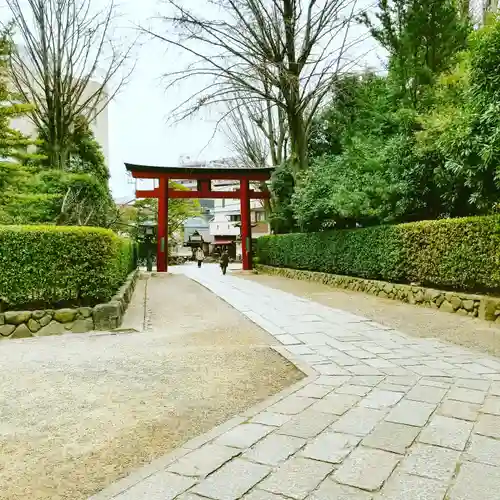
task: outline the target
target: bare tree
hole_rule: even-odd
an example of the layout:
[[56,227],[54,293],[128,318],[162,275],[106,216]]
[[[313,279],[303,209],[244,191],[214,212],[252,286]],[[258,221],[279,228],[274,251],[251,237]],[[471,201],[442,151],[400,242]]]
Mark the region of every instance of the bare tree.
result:
[[248,116],[248,110],[243,104],[241,107],[231,108],[225,120],[224,132],[229,141],[231,148],[235,154],[234,162],[247,168],[263,167],[269,164],[269,158],[270,154],[268,142],[258,127]]
[[31,117],[38,130],[42,131],[47,143],[49,160],[52,167],[64,169],[68,159],[73,125],[78,117],[83,117],[90,123],[98,116],[120,89],[130,75],[131,69],[126,70],[125,63],[129,58],[133,43],[124,46],[112,37],[117,11],[114,0],[96,10],[96,2],[89,0],[6,0],[12,15],[14,28],[22,39],[22,45],[16,47],[11,56],[11,71],[14,85],[25,101],[35,104]]
[[287,151],[287,140],[288,134],[285,117],[282,109],[278,108],[268,101],[260,101],[254,102],[247,100],[243,95],[235,100],[236,106],[230,104],[229,112],[226,117],[224,131],[240,163],[248,167],[278,166],[285,160]]
[[307,137],[312,120],[328,92],[335,75],[358,62],[349,58],[350,49],[366,35],[353,39],[349,35],[349,29],[356,14],[357,0],[212,0],[208,3],[215,12],[211,18],[184,7],[179,0],[165,0],[172,13],[161,18],[168,24],[167,33],[144,29],[148,34],[188,53],[193,60],[187,67],[169,74],[169,87],[193,78],[209,79],[209,83],[173,110],[179,119],[192,115],[203,107],[225,103],[239,108],[243,95],[245,104],[251,106],[257,102],[280,110],[286,118],[290,147],[290,156],[295,172],[307,167]]
[[[236,156],[234,161],[249,168],[256,168],[266,166],[280,166],[287,157],[288,145],[288,131],[283,110],[267,100],[254,102],[246,100],[244,96],[240,96],[235,107],[231,104],[230,112],[226,117],[224,131]],[[266,200],[263,204],[269,217],[272,211],[272,200]],[[261,191],[269,192],[269,186],[263,182],[258,185]]]

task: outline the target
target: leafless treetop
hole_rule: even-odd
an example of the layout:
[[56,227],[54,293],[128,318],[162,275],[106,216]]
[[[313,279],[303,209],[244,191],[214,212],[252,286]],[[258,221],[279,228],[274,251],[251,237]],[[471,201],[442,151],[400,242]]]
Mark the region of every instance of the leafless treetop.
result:
[[124,44],[114,35],[117,12],[114,0],[105,3],[104,7],[95,8],[99,2],[90,0],[6,0],[11,13],[15,30],[22,41],[12,53],[12,77],[17,90],[25,100],[36,105],[31,117],[38,129],[44,129],[60,150],[65,148],[64,143],[75,120],[80,115],[91,121],[102,111],[123,85],[130,73],[131,68],[126,69],[125,63],[129,58],[133,43]]
[[[351,66],[357,62],[349,57],[349,50],[359,39],[348,39],[348,30],[356,10],[356,0],[209,0],[214,16],[207,17],[185,7],[176,0],[165,0],[173,12],[162,19],[168,23],[170,29],[168,33],[146,30],[152,35],[170,44],[181,48],[193,56],[194,62],[187,67],[170,73],[172,86],[194,75],[215,77],[213,82],[196,96],[198,102],[192,107],[186,107],[184,102],[177,108],[189,114],[201,106],[223,100],[237,92],[251,92],[255,98],[272,99],[277,105],[281,105],[284,97],[279,91],[293,82],[287,80],[294,75],[299,77],[301,86],[301,100],[304,107],[315,101],[328,84],[332,74]],[[269,82],[269,88],[263,88],[262,81]]]

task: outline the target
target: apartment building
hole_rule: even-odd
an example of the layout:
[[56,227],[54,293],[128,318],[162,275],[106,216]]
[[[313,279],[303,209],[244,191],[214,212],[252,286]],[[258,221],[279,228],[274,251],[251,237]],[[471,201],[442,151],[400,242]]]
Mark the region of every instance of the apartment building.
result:
[[[107,165],[109,165],[109,123],[108,106],[105,106],[99,114],[95,113],[91,116],[90,123],[91,128],[97,141],[101,146]],[[12,118],[10,125],[12,128],[19,131],[29,137],[36,138],[37,134],[37,128],[28,114],[23,116]],[[80,99],[83,103],[99,89],[101,84],[96,81],[90,80]],[[104,92],[103,103],[107,100],[106,92]]]
[[[241,230],[241,220],[240,201],[236,199],[217,199],[213,200],[200,200],[203,208],[208,206],[203,202],[209,202],[209,207],[205,213],[210,214],[209,223],[209,253],[218,253],[223,249],[227,249],[232,258],[237,258],[242,255],[240,234]],[[270,227],[266,220],[265,208],[261,200],[251,200],[251,214],[252,236],[254,238],[270,234]],[[212,191],[222,190],[227,191],[239,189],[239,181],[221,180],[212,182]],[[181,158],[180,163],[184,166],[192,165],[197,167],[204,166],[209,167],[234,160],[227,159],[205,162],[193,162],[188,158]],[[196,189],[196,181],[186,180],[179,183],[192,190]],[[185,233],[192,228],[193,224],[188,218],[185,225]]]
[[500,9],[500,0],[471,0],[469,4],[470,13],[473,21],[479,26],[484,25],[487,19],[488,15],[497,13]]
[[[242,254],[240,232],[241,234],[241,221],[240,200],[222,199],[217,199],[215,202],[213,217],[210,223],[210,233],[214,239],[213,243],[215,252],[218,247],[227,248],[231,257],[238,258]],[[252,235],[253,239],[270,234],[270,227],[266,220],[265,208],[261,200],[250,200],[250,212],[252,231]],[[226,182],[226,186],[221,186],[220,189],[229,190],[235,190],[239,188],[239,182]]]

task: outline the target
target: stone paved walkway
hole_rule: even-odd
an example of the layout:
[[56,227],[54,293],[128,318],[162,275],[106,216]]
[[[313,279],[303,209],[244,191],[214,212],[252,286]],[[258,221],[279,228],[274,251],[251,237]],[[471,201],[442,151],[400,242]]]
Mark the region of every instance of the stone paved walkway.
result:
[[232,276],[221,277],[216,266],[205,266],[201,271],[193,267],[178,268],[175,272],[183,272],[215,293],[278,339],[283,345],[285,356],[311,368],[305,381],[209,433],[188,443],[176,452],[97,495],[94,499],[114,498],[121,500],[203,500],[279,500],[288,499],[303,500],[485,500],[500,498],[500,360],[436,340],[413,338],[363,318]]

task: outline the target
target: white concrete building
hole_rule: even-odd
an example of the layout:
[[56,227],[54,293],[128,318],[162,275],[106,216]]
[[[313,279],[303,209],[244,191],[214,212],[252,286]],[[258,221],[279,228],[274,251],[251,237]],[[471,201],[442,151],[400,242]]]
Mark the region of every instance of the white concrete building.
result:
[[[230,251],[234,251],[236,257],[242,254],[240,235],[241,231],[241,212],[239,199],[215,199],[214,214],[213,218],[210,222],[210,233],[214,239],[214,246],[227,246]],[[266,220],[265,208],[262,200],[250,200],[250,213],[252,229],[252,238],[256,238],[270,234],[270,227]],[[218,189],[223,190],[235,190],[239,189],[239,181],[226,181],[225,183],[218,186],[214,190]]]
[[[94,113],[90,121],[90,125],[94,134],[95,138],[101,147],[107,164],[109,167],[109,136],[108,107],[106,105],[98,115]],[[29,115],[24,115],[24,116],[13,118],[10,125],[13,129],[18,130],[26,136],[34,138],[37,136],[37,130],[35,125]],[[99,89],[99,83],[95,81],[90,81],[87,87],[81,97],[81,101],[83,102]],[[104,98],[106,101],[107,97]]]
[[[240,237],[241,227],[241,220],[240,199],[213,199],[213,208],[211,209],[212,217],[209,223],[209,229],[211,238],[211,253],[219,247],[227,247],[230,253],[234,259],[242,254]],[[252,237],[255,238],[270,234],[270,227],[266,220],[265,208],[262,200],[251,200],[250,204],[252,231]],[[233,159],[225,159],[206,162],[204,161],[191,161],[188,156],[180,159],[180,165],[185,166],[204,167],[216,166],[221,163],[233,163]],[[239,181],[215,180],[212,183],[212,191],[234,191],[239,189]],[[192,190],[196,189],[196,181],[192,180],[181,180],[177,182]]]

